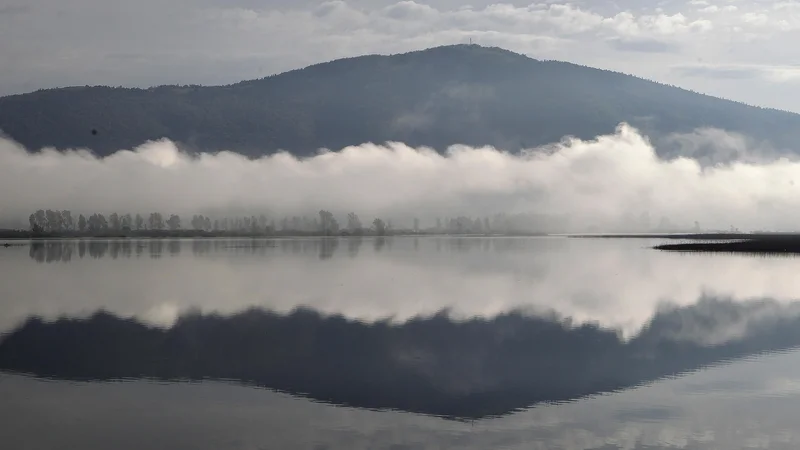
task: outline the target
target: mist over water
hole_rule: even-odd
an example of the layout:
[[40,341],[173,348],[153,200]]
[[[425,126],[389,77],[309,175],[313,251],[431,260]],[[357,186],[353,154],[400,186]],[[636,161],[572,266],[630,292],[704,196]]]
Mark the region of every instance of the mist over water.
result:
[[159,326],[172,326],[180,315],[192,310],[229,315],[257,306],[285,315],[299,306],[370,323],[388,319],[397,324],[445,311],[457,322],[474,317],[492,318],[516,310],[537,316],[569,318],[574,325],[594,323],[605,329],[618,330],[624,339],[640,334],[654,315],[675,309],[701,311],[704,298],[741,304],[755,301],[757,307],[706,323],[690,322],[679,331],[714,341],[739,335],[753,324],[777,318],[800,317],[796,258],[755,258],[743,256],[691,255],[658,252],[648,248],[660,240],[629,240],[549,238],[394,237],[370,238],[143,240],[88,240],[40,241],[0,250],[0,273],[13,282],[0,284],[0,336],[34,314],[50,321],[62,316],[85,317],[99,309]]
[[461,215],[479,217],[500,214],[534,213],[567,218],[566,231],[647,231],[665,223],[689,230],[697,221],[703,229],[796,230],[800,219],[800,187],[794,182],[800,173],[800,162],[778,157],[761,158],[737,135],[705,130],[672,138],[675,147],[668,159],[661,159],[647,137],[624,123],[613,133],[588,141],[571,139],[515,155],[490,147],[475,148],[454,144],[444,155],[427,148],[412,148],[401,143],[362,144],[300,160],[284,152],[252,160],[228,150],[214,154],[188,155],[170,140],[155,141],[99,159],[86,150],[57,151],[52,149],[30,152],[10,140],[0,140],[0,221],[27,226],[27,215],[38,209],[67,209],[76,213],[153,212],[185,214],[266,214],[273,218],[294,215],[314,214],[322,208],[331,211],[341,220],[352,210],[368,222],[373,216],[394,220],[397,225],[409,225],[416,216],[423,226],[432,226],[436,218]]

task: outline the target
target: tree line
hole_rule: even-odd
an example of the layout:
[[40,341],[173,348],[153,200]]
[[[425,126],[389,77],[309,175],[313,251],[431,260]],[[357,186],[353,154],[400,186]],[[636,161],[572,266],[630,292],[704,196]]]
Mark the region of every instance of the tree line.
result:
[[69,210],[40,209],[29,215],[29,231],[35,235],[105,235],[119,233],[144,235],[166,233],[275,235],[286,234],[335,235],[383,235],[403,233],[426,233],[469,234],[544,232],[559,229],[564,222],[546,216],[497,214],[492,217],[475,217],[463,216],[438,218],[423,229],[418,218],[414,218],[410,225],[396,228],[391,219],[375,218],[365,223],[355,212],[348,213],[342,224],[330,210],[320,210],[316,216],[288,216],[278,220],[262,215],[212,217],[200,214],[192,215],[188,221],[177,214],[165,214],[154,212],[148,214],[114,213],[107,215],[100,213],[76,214]]
[[317,217],[297,216],[285,217],[276,224],[275,219],[269,219],[263,214],[258,216],[224,217],[213,218],[200,214],[193,215],[188,223],[177,214],[165,215],[159,212],[153,212],[148,215],[111,213],[107,216],[101,213],[94,213],[90,215],[78,214],[77,218],[70,210],[41,209],[29,215],[29,230],[35,234],[102,234],[114,232],[179,231],[191,231],[209,233],[229,232],[257,234],[273,234],[279,232],[317,233],[325,235],[348,234],[369,234],[384,235],[392,231],[391,220],[386,221],[376,217],[367,228],[355,212],[348,213],[346,226],[342,227],[331,211],[320,210]]

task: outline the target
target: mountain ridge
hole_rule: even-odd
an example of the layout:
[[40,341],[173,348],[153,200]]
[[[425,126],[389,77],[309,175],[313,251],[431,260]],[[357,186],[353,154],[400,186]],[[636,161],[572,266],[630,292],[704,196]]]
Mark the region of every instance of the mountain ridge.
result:
[[401,141],[413,146],[429,146],[441,151],[452,144],[489,145],[512,151],[549,144],[570,136],[586,139],[614,132],[618,124],[626,121],[657,141],[667,135],[708,127],[738,132],[775,148],[789,148],[800,139],[800,114],[727,100],[617,72],[560,61],[539,60],[496,47],[460,44],[391,55],[368,55],[338,59],[256,79],[218,86],[166,85],[144,88],[81,86],[38,90],[30,93],[0,97],[0,130],[27,148],[88,148],[102,156],[156,139],[169,138],[189,151],[233,150],[252,157],[283,150],[305,157],[322,148],[337,149],[366,142]]

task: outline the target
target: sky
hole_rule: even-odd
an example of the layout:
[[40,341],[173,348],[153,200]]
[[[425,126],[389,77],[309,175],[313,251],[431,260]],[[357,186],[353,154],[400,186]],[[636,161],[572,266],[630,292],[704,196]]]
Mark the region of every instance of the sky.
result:
[[374,53],[391,54],[441,45],[475,42],[487,46],[498,46],[539,59],[557,59],[624,72],[706,93],[758,105],[800,112],[800,47],[793,44],[800,39],[800,1],[693,0],[685,1],[605,1],[546,2],[477,0],[470,3],[452,0],[395,1],[391,0],[191,0],[122,2],[117,0],[0,0],[0,64],[3,68],[0,95],[21,93],[43,88],[76,85],[149,86],[163,84],[224,84],[268,75],[342,57]]

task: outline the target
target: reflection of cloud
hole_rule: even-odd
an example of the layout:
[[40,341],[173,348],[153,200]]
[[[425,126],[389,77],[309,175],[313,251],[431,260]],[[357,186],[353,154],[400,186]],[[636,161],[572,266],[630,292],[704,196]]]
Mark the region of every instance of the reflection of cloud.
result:
[[664,422],[681,416],[683,413],[679,409],[660,406],[653,406],[649,407],[642,407],[626,409],[621,409],[616,412],[616,420],[624,422],[642,422],[640,421]]
[[689,306],[661,305],[655,319],[646,325],[648,334],[652,334],[661,339],[670,339],[707,346],[714,346],[745,339],[749,336],[777,327],[786,321],[793,322],[800,316],[800,302],[783,304],[770,300],[750,301],[742,303],[716,298],[701,298],[696,304]]
[[164,303],[158,304],[146,311],[142,313],[141,318],[148,323],[163,326],[170,326],[175,323],[181,313],[180,308],[175,302],[165,302]]
[[[32,313],[52,319],[61,315],[80,316],[101,307],[121,316],[143,318],[148,311],[158,311],[165,298],[181,312],[197,307],[206,313],[216,311],[227,315],[255,304],[285,313],[302,304],[324,312],[370,321],[390,316],[399,321],[449,308],[455,317],[490,317],[520,307],[539,312],[554,311],[579,323],[596,322],[606,328],[619,328],[627,338],[637,333],[665,300],[682,307],[696,304],[701,297],[732,298],[738,303],[751,299],[775,298],[781,305],[797,300],[796,258],[763,259],[739,256],[665,254],[647,248],[661,241],[498,238],[385,238],[341,239],[339,246],[324,246],[319,239],[263,240],[259,246],[245,241],[184,241],[182,251],[170,257],[152,259],[148,256],[176,250],[161,241],[121,241],[112,244],[93,241],[69,250],[60,245],[47,245],[31,253],[32,247],[1,248],[0,273],[16,282],[0,284],[0,331],[12,327]],[[110,258],[117,251],[119,259]]]

